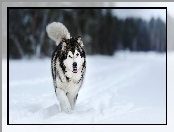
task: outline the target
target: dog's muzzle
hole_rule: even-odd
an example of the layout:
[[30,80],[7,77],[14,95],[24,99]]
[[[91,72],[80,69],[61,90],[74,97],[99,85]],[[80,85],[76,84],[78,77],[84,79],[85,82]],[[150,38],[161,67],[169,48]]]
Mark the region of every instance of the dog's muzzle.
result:
[[77,63],[75,61],[73,64],[73,73],[77,73]]

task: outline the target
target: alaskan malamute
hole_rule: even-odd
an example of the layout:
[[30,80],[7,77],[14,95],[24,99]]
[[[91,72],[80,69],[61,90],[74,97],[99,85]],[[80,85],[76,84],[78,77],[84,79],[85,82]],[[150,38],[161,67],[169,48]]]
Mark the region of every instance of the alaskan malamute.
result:
[[61,23],[57,22],[54,22],[47,25],[46,30],[49,37],[56,42],[57,47],[56,48],[52,55],[51,64],[52,74],[55,91],[58,101],[59,99],[61,110],[68,112],[74,108],[80,88],[82,85],[86,69],[86,57],[85,52],[83,48],[83,43],[81,39],[81,36],[75,37],[71,37],[70,34],[65,26]]

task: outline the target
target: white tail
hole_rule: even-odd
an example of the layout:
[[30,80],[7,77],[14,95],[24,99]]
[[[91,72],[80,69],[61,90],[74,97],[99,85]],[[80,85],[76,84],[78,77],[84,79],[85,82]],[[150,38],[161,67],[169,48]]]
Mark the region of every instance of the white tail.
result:
[[56,45],[58,45],[62,39],[70,39],[70,34],[68,30],[62,23],[58,22],[53,22],[49,24],[46,26],[46,29],[48,36],[49,37],[56,42]]

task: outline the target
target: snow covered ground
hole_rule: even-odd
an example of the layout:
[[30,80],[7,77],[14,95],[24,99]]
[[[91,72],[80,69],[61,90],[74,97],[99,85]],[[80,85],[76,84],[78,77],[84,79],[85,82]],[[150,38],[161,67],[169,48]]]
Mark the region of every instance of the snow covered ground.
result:
[[[174,130],[174,124],[173,126],[174,118],[174,104],[173,102],[174,98],[173,93],[174,95],[174,80],[173,82],[174,74],[174,52],[168,52],[167,55],[167,125],[108,125],[67,125],[69,126],[63,125],[11,125],[7,125],[7,63],[6,65],[7,60],[2,60],[2,132],[10,132],[14,131],[23,132],[46,132],[50,131],[77,132],[105,132],[106,130],[110,132],[116,132],[114,131],[125,132],[129,131],[138,132],[148,132],[146,131],[153,132],[170,132]],[[120,107],[116,109],[118,115],[111,113],[114,115],[110,117],[114,117],[118,122],[119,118],[122,121],[134,121],[138,120],[142,120],[147,121],[145,116],[152,115],[153,111],[155,111],[155,115],[160,114],[159,109],[156,111],[158,105],[153,105],[151,112],[146,109],[147,103],[151,104],[151,102],[147,100],[146,105],[143,103],[141,104],[136,102],[143,100],[140,96],[138,96],[136,101],[128,100],[136,97],[131,94],[135,91],[134,94],[137,92],[137,94],[141,95],[144,93],[138,94],[141,93],[133,89],[134,87],[135,83],[133,83],[124,87],[120,87],[123,82],[120,82],[116,88],[118,88],[117,94],[113,97],[118,99],[114,105],[116,107],[120,102]],[[96,60],[101,62],[102,58],[107,62],[109,61],[114,62],[112,65],[116,65],[116,61],[118,66],[124,63],[129,64],[134,67],[141,62],[147,61],[149,65],[151,61],[153,61],[152,65],[159,62],[164,60],[164,55],[152,53],[145,54],[145,53],[120,53],[113,57],[99,56],[91,57],[93,56],[88,56],[88,69],[86,77],[91,75],[92,73],[89,68],[97,64]],[[34,116],[31,111],[31,115],[37,120],[40,112],[40,117],[43,117],[43,112],[42,111],[46,110],[51,112],[50,108],[55,111],[54,115],[50,116],[50,120],[55,121],[60,121],[61,113],[57,109],[56,105],[52,105],[52,107],[45,107],[45,109],[38,109]],[[77,114],[82,114],[81,119],[83,122],[86,114],[87,117],[87,114],[78,112],[76,107],[76,114],[74,113],[69,114],[69,120],[73,121],[72,120],[72,116],[77,119],[79,119]],[[123,109],[126,105],[125,104],[129,104],[131,101],[135,105],[130,109],[120,114]],[[29,61],[22,60],[24,61],[14,61],[11,63],[15,63],[18,65],[25,62],[29,64]],[[89,107],[92,104],[88,104],[89,106],[85,106],[79,102],[82,97],[82,94],[78,102],[77,107],[83,108],[80,106]],[[147,71],[143,71],[139,73],[142,77],[137,79],[146,78],[141,74],[147,75]],[[122,71],[124,75],[125,74],[124,70],[125,66],[117,70],[115,67],[116,72]],[[30,64],[31,66],[34,61],[36,65],[37,64],[42,61],[36,60],[32,60]],[[151,76],[154,74],[150,74],[146,80],[152,80]],[[109,123],[109,118],[107,118],[105,113],[105,117],[108,124],[112,121],[111,119]],[[15,117],[21,118],[20,116],[24,119],[25,116],[20,115]],[[38,103],[33,101],[33,103],[30,108],[34,108],[34,103]],[[139,87],[143,87],[147,83],[143,83]],[[162,66],[163,64],[155,68],[154,71],[158,68]],[[84,86],[81,90],[81,94],[84,89],[86,82]],[[64,119],[68,117],[63,113],[61,114],[64,115]],[[132,92],[128,91],[129,88],[132,88]],[[44,65],[51,65],[44,63],[43,67],[47,67]],[[41,60],[44,61],[49,63],[49,60]],[[17,66],[17,70],[21,70],[21,65],[19,69]],[[149,116],[149,120],[150,119],[155,116]],[[26,112],[26,106],[23,114],[29,112],[24,113]],[[88,94],[83,94],[84,98]],[[48,121],[49,118],[45,119],[42,120]],[[24,107],[21,106],[21,112]],[[97,112],[94,106],[93,110]],[[156,78],[160,77],[156,74]],[[52,89],[52,85],[50,82],[50,86]],[[104,113],[100,118],[104,117]],[[156,104],[159,103],[159,101],[156,101]],[[106,63],[105,66],[100,65],[106,68]],[[126,80],[125,83],[130,82]],[[97,120],[97,113],[96,116],[94,115]],[[107,66],[111,66],[109,63]],[[100,70],[97,67],[96,70]],[[22,98],[21,100],[18,102],[22,102]],[[132,112],[131,109],[135,109]],[[47,116],[50,114],[44,114]],[[154,67],[150,68],[153,70]],[[33,76],[33,80],[34,78],[36,76]],[[138,86],[138,81],[136,81]],[[42,103],[38,105],[43,105]],[[120,108],[120,113],[118,111]],[[154,121],[158,119],[153,119]],[[137,63],[130,62],[132,61]],[[28,66],[29,68],[33,68]],[[106,80],[102,80],[102,82],[104,81]],[[157,83],[161,83],[160,81]],[[33,97],[33,95],[30,96]],[[92,117],[92,111],[91,114]],[[68,119],[66,121],[68,122]],[[34,85],[34,80],[33,83]],[[23,84],[24,86],[24,81]],[[155,99],[155,94],[154,97]],[[104,107],[99,107],[102,108]],[[109,116],[109,111],[108,114]],[[29,118],[28,121],[29,123]]]
[[[60,111],[58,102],[55,95],[51,76],[50,59],[34,60],[10,60],[9,65],[9,123],[12,124],[99,124],[166,124],[166,55],[152,52],[146,53],[117,52],[113,57],[97,55],[95,56],[87,56],[87,70],[83,86],[80,91],[75,109],[69,114]],[[4,62],[3,65],[7,65]]]

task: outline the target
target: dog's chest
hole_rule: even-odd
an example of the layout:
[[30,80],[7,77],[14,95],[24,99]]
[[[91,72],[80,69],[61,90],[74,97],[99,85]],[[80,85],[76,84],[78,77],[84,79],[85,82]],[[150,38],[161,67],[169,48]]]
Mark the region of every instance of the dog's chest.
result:
[[82,82],[80,81],[79,83],[72,81],[74,80],[70,80],[64,83],[62,83],[62,89],[67,93],[68,92],[69,93],[73,93],[71,94],[76,93],[79,91],[79,90]]
[[71,75],[71,78],[65,77],[63,81],[61,81],[57,76],[56,82],[58,87],[64,90],[64,92],[75,93],[77,93],[79,90],[82,83],[81,75],[82,76],[80,73],[81,72],[74,74]]

